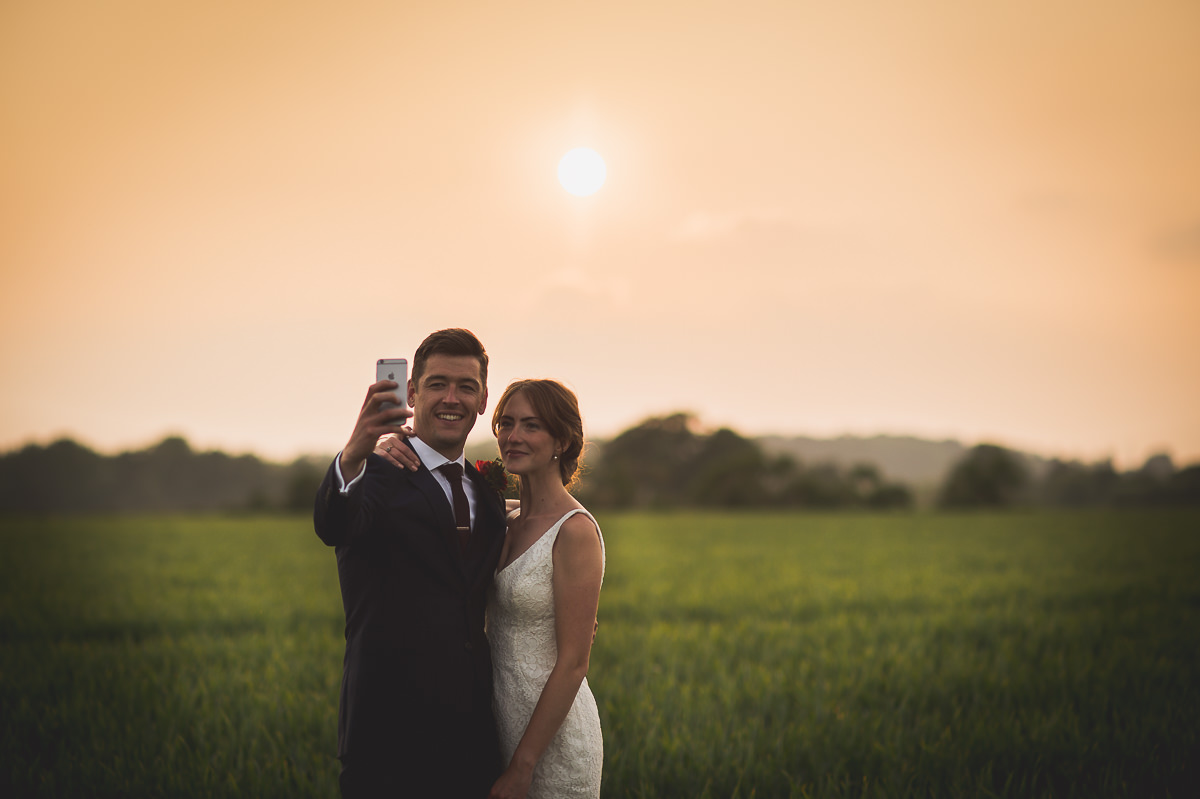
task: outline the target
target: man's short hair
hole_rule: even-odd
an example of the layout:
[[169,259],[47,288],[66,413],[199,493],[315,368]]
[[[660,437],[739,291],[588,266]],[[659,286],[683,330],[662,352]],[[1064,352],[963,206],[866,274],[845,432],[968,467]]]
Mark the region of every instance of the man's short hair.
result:
[[413,384],[419,388],[428,357],[435,355],[462,356],[476,357],[479,362],[482,388],[486,389],[487,382],[488,356],[481,342],[471,331],[461,328],[452,328],[437,331],[427,336],[418,348],[414,356],[412,374]]

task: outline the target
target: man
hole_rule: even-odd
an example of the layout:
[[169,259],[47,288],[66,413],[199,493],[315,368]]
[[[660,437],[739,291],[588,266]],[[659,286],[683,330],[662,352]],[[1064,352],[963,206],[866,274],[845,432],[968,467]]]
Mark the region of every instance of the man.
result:
[[345,799],[367,796],[485,797],[502,768],[492,713],[492,663],[483,627],[487,591],[497,564],[505,530],[504,502],[469,463],[461,477],[448,476],[438,469],[447,463],[462,463],[466,437],[486,406],[487,354],[478,339],[466,329],[433,332],[416,351],[407,391],[414,436],[394,446],[412,448],[404,453],[408,468],[398,468],[373,452],[380,435],[395,432],[410,412],[399,408],[382,409],[396,383],[382,380],[371,386],[349,441],[327,473],[316,498],[314,522],[318,537],[335,548],[346,622],[346,647],[339,709],[338,756],[342,763],[340,786]]

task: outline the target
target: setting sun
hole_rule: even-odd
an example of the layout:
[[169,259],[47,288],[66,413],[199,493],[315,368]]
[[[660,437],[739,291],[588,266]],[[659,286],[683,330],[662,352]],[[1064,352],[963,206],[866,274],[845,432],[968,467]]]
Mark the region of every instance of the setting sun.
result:
[[605,181],[607,172],[604,160],[597,152],[589,148],[580,147],[568,151],[559,162],[557,175],[561,184],[570,194],[581,197],[593,194],[601,188]]

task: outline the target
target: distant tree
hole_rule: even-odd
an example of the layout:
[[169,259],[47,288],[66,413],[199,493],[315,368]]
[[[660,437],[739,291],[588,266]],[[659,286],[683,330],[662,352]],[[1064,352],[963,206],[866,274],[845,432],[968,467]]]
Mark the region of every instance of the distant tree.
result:
[[29,445],[16,452],[0,457],[0,510],[17,510],[29,512],[46,512],[56,510],[75,512],[106,508],[114,486],[114,476],[110,465],[105,458],[69,439],[60,439],[45,447]]
[[1158,453],[1148,457],[1139,471],[1149,479],[1159,482],[1166,482],[1175,474],[1176,468],[1170,455],[1166,453]]
[[645,420],[604,445],[596,461],[589,460],[585,481],[579,491],[580,500],[598,507],[670,508],[682,506],[743,508],[781,506],[820,508],[866,507],[879,509],[910,506],[913,498],[906,487],[885,482],[876,466],[863,463],[846,472],[831,464],[820,464],[806,469],[788,455],[769,460],[758,443],[726,428],[702,434],[692,414],[679,413]]
[[883,483],[871,494],[865,500],[867,507],[877,510],[906,509],[913,507],[915,500],[912,490],[902,483]]
[[1200,464],[1195,464],[1175,472],[1169,479],[1166,491],[1166,500],[1171,504],[1193,506],[1200,506]]
[[1050,460],[1036,492],[1039,503],[1055,507],[1091,507],[1109,503],[1120,478],[1109,460],[1089,465],[1077,461]]
[[852,484],[834,463],[819,463],[814,465],[799,468],[785,489],[781,498],[784,504],[815,509],[832,509],[854,505],[854,494]]
[[1167,506],[1200,504],[1200,464],[1195,464],[1178,471],[1170,456],[1160,453],[1149,457],[1141,468],[1122,474],[1114,492],[1114,504],[1126,506]]
[[692,507],[792,507],[830,509],[854,507],[880,509],[911,507],[914,498],[906,486],[885,481],[879,469],[871,464],[859,464],[847,471],[829,462],[806,468],[789,454],[769,459],[757,441],[745,438],[727,427],[703,434],[692,415],[681,413],[648,419],[602,446],[598,456],[589,455],[587,470],[578,492],[581,501],[596,507],[641,507],[645,508]]
[[980,444],[972,449],[953,467],[942,488],[939,500],[941,506],[947,508],[1000,508],[1013,506],[1023,499],[1031,480],[1029,470],[1017,453],[996,445]]
[[911,507],[913,503],[912,492],[908,487],[898,483],[890,483],[886,481],[878,467],[873,464],[860,463],[852,467],[848,475],[851,491],[853,492],[855,505],[879,510]]
[[802,466],[794,456],[787,454],[783,454],[767,460],[763,477],[763,484],[768,498],[767,502],[772,505],[787,505],[787,489]]
[[288,480],[299,480],[291,467],[264,462],[251,455],[234,457],[219,451],[198,453],[193,450],[185,439],[174,435],[145,450],[103,456],[66,438],[44,447],[33,444],[13,453],[0,455],[0,512],[57,513],[104,512],[221,511],[246,509],[277,510],[292,499],[286,496]]
[[283,507],[287,511],[295,513],[312,513],[314,501],[324,475],[324,471],[311,461],[306,459],[298,459],[288,469],[286,491]]
[[722,428],[705,439],[690,470],[687,494],[691,504],[702,506],[742,507],[761,506],[767,502],[766,484],[767,464],[761,449],[753,442],[726,428]]
[[622,433],[605,445],[598,463],[590,470],[586,497],[600,506],[619,507],[670,507],[684,504],[691,470],[704,443],[693,430],[695,419],[691,414],[678,413],[665,417],[650,418]]
[[883,483],[882,476],[877,466],[867,463],[856,463],[850,469],[847,475],[847,479],[854,495],[859,498],[864,498],[874,493]]

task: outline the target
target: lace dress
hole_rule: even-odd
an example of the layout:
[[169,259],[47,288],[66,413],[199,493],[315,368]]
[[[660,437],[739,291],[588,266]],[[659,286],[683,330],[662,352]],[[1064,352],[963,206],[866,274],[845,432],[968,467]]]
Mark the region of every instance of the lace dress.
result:
[[[563,523],[577,513],[583,513],[595,523],[595,519],[583,509],[574,509],[561,518],[518,558],[497,573],[487,603],[487,634],[493,659],[494,705],[504,765],[510,762],[557,658],[554,604],[552,584],[553,569],[552,548]],[[528,799],[554,799],[599,796],[603,756],[603,744],[597,706],[585,678],[563,723],[535,768]]]

